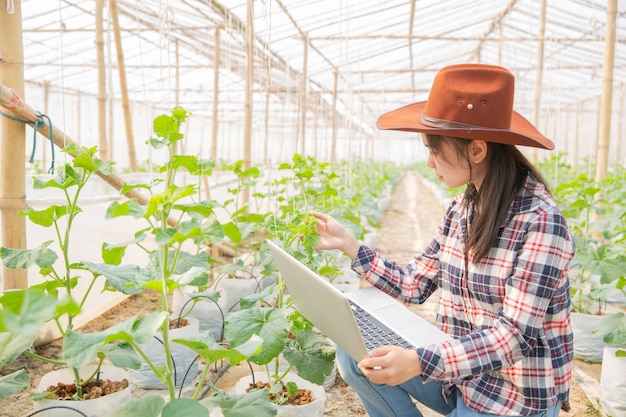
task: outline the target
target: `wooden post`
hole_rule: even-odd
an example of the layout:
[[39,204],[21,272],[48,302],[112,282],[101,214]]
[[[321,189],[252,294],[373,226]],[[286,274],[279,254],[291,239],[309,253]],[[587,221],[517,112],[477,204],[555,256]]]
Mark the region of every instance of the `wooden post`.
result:
[[600,181],[606,177],[608,170],[611,120],[614,62],[616,35],[617,0],[608,0],[607,3],[605,43],[603,71],[603,85],[602,96],[600,106],[600,113],[596,153],[596,181]]
[[96,21],[96,42],[97,67],[98,81],[98,90],[97,94],[98,112],[98,150],[100,158],[105,161],[111,160],[111,154],[108,145],[106,123],[106,77],[104,51],[104,29],[103,18],[104,0],[97,0],[95,13]]
[[110,6],[118,61],[118,64],[122,102],[124,113],[125,127],[127,139],[129,162],[129,168],[131,172],[137,172],[137,167],[136,156],[132,126],[132,122],[128,94],[124,60],[119,23],[117,7],[117,0],[110,0]]
[[[0,213],[2,232],[2,246],[10,248],[23,249],[27,248],[26,233],[26,217],[18,215],[19,211],[26,208],[25,196],[26,192],[25,183],[25,125],[19,122],[0,115]],[[14,14],[7,13],[5,9],[0,11],[0,83],[12,83],[23,97],[24,89],[22,24],[21,7],[21,0],[14,0]],[[9,269],[3,266],[3,290],[28,287],[27,269]],[[4,106],[13,107],[14,102],[0,103]],[[7,109],[1,108],[5,114]]]
[[[544,60],[545,28],[546,16],[547,0],[541,0],[539,11],[539,20],[538,47],[536,69],[536,74],[534,91],[533,112],[533,116],[532,121],[535,127],[539,128],[539,114],[541,98],[543,66]],[[530,151],[530,160],[536,163],[538,151],[537,148],[532,147]]]

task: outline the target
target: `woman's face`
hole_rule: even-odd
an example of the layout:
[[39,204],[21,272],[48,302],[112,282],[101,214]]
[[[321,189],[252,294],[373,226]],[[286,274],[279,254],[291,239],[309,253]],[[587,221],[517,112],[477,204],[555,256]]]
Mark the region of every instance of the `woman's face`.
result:
[[470,180],[470,169],[467,161],[460,158],[455,147],[448,140],[442,140],[436,151],[433,147],[429,146],[427,139],[424,134],[423,141],[429,152],[427,162],[427,166],[434,170],[439,180],[443,182],[450,188],[455,188],[467,184]]

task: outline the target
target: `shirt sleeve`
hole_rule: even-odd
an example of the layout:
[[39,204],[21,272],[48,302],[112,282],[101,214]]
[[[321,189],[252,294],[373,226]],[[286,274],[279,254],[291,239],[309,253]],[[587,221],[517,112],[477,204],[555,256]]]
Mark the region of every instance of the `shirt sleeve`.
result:
[[427,300],[438,287],[439,269],[439,251],[443,236],[450,229],[459,201],[455,198],[448,207],[430,243],[422,253],[417,255],[403,268],[395,262],[388,261],[372,249],[362,245],[352,263],[353,270],[361,275],[371,284],[406,304],[420,304]]

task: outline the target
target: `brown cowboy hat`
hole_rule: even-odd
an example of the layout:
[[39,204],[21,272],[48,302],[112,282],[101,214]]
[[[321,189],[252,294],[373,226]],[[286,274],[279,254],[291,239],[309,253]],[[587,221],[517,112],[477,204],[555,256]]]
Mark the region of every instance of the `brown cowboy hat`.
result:
[[461,64],[444,67],[436,75],[427,101],[417,102],[382,114],[377,121],[377,128],[385,130],[411,131],[516,145],[522,145],[548,149],[554,149],[554,143],[542,134],[527,120],[513,109],[514,89],[514,76],[508,69],[498,66],[479,64]]

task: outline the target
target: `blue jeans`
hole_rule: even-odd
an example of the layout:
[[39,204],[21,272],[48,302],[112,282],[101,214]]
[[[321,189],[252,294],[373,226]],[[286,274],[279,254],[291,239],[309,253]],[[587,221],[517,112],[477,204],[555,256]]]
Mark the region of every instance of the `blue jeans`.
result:
[[[397,386],[390,386],[382,384],[374,384],[362,374],[354,360],[343,350],[337,347],[336,358],[339,372],[341,376],[357,393],[370,417],[423,417],[422,413],[417,408],[413,400],[414,399],[425,406],[445,416],[452,417],[486,417],[495,415],[476,412],[467,408],[463,402],[460,393],[447,401],[443,396],[442,383],[437,381],[424,383],[419,376]],[[553,407],[532,417],[557,417],[560,409],[560,402]]]

